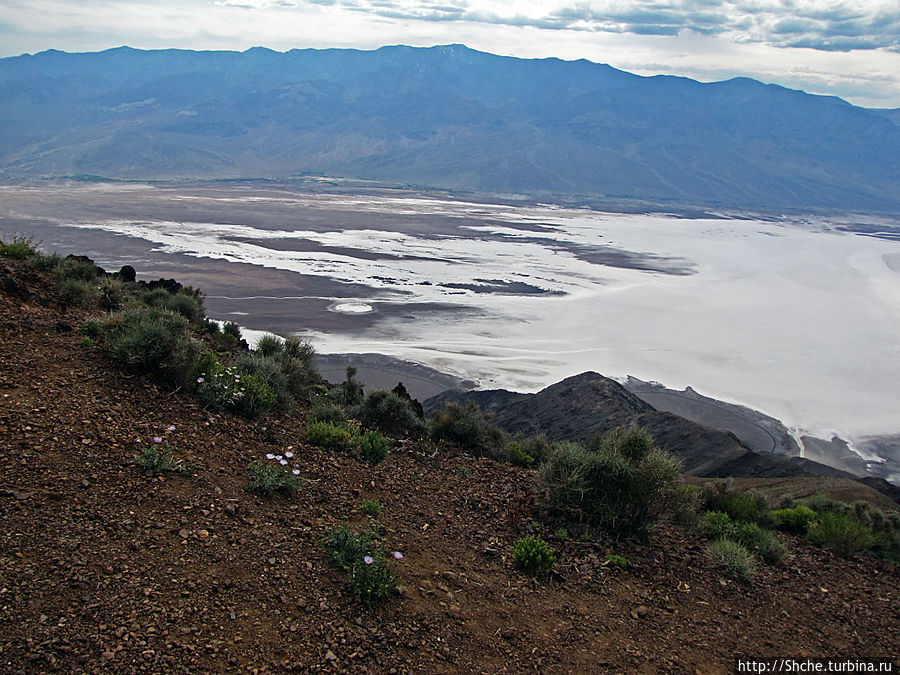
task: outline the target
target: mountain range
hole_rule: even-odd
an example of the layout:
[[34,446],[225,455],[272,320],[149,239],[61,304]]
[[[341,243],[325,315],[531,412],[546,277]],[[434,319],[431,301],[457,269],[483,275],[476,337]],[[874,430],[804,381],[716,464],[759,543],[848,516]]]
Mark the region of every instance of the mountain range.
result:
[[47,177],[92,176],[128,180],[266,178],[333,176],[454,190],[580,199],[589,204],[610,200],[636,200],[665,205],[701,205],[706,208],[790,210],[844,210],[895,213],[900,204],[900,119],[896,110],[866,110],[834,97],[817,96],[745,78],[709,83],[671,76],[642,77],[594,62],[502,57],[454,45],[429,48],[387,47],[374,51],[250,49],[244,52],[144,51],[123,47],[97,53],[46,52],[0,59],[0,178],[9,181]]

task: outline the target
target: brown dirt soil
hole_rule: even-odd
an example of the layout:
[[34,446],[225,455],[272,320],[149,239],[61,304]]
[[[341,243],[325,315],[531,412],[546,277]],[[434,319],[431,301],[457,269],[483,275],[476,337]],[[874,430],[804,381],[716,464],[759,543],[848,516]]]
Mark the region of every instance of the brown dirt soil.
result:
[[[764,567],[749,586],[724,578],[708,565],[703,541],[667,523],[660,526],[648,542],[561,541],[534,523],[534,472],[453,452],[428,456],[413,442],[398,442],[387,459],[375,467],[306,444],[302,414],[257,422],[205,412],[192,398],[163,390],[146,379],[128,376],[73,331],[86,313],[0,293],[0,671],[14,673],[77,673],[485,672],[732,672],[734,656],[898,657],[900,641],[900,586],[896,568],[869,556],[848,561],[789,537],[791,552],[777,567]],[[380,500],[384,544],[406,556],[395,566],[402,592],[381,607],[367,611],[349,591],[345,577],[327,559],[322,544],[327,530],[346,522],[363,527],[362,499]],[[259,499],[246,491],[248,463],[293,446],[306,480],[293,498]],[[551,576],[537,579],[514,569],[509,554],[513,541],[535,529],[563,553]],[[167,435],[178,456],[197,465],[194,476],[147,477],[134,467],[133,458],[156,435]],[[0,266],[42,297],[53,295],[49,282],[16,263],[0,260]],[[626,556],[633,565],[624,571],[603,564],[612,551]]]

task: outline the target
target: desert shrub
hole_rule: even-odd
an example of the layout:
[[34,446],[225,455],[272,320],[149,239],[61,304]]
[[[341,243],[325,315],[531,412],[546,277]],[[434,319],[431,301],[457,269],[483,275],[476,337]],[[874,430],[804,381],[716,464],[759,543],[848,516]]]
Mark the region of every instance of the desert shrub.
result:
[[727,513],[715,511],[707,511],[704,516],[703,525],[703,534],[709,539],[714,540],[722,538],[729,537],[735,529],[735,524]]
[[772,512],[772,515],[779,528],[790,532],[799,533],[803,533],[807,530],[808,524],[815,519],[817,513],[805,505],[801,504],[791,508],[780,509]]
[[93,282],[72,278],[62,278],[57,283],[57,293],[59,300],[70,305],[79,306],[84,304],[97,295],[97,289]]
[[361,506],[361,511],[366,515],[373,517],[376,517],[381,514],[382,508],[380,504],[377,500],[363,499]]
[[189,288],[182,288],[173,293],[162,286],[144,291],[139,298],[146,306],[162,309],[168,309],[181,315],[193,323],[198,323],[205,318],[201,294]]
[[735,491],[727,484],[720,484],[704,491],[704,500],[707,509],[727,513],[734,521],[753,522],[765,527],[771,527],[773,523],[768,504],[764,496],[752,491]]
[[193,475],[194,467],[174,457],[174,452],[166,442],[160,442],[148,447],[134,457],[134,465],[142,471],[156,475],[167,472],[171,472],[186,476]]
[[269,497],[276,493],[280,493],[290,497],[300,485],[299,479],[289,471],[280,465],[257,460],[249,466],[249,478],[247,490],[264,497]]
[[30,264],[37,270],[47,272],[54,271],[62,262],[63,258],[54,252],[45,253],[35,250],[29,257]]
[[326,547],[328,551],[329,559],[339,567],[348,571],[354,564],[365,556],[370,554],[375,536],[374,531],[368,530],[358,533],[353,533],[345,524],[327,533]]
[[324,449],[345,451],[352,450],[356,445],[359,437],[346,426],[339,426],[329,422],[314,422],[307,425],[307,437],[310,443]]
[[743,545],[729,539],[720,539],[707,544],[707,554],[713,566],[721,570],[728,575],[743,581],[750,581],[756,570],[756,565],[753,554]]
[[389,446],[386,438],[376,431],[370,431],[362,434],[360,438],[360,453],[363,459],[373,464],[378,464],[386,458],[389,452]]
[[464,406],[454,403],[449,403],[440,411],[430,418],[429,422],[431,438],[437,442],[449,442],[463,450],[493,457],[502,456],[505,444],[503,432],[490,423],[489,418],[482,413],[471,400]]
[[235,360],[235,364],[242,372],[251,373],[262,380],[271,388],[275,395],[276,407],[283,411],[290,409],[296,402],[288,375],[283,371],[281,364],[276,357],[264,355],[258,352],[241,352]]
[[339,426],[344,425],[347,421],[347,416],[345,410],[340,406],[323,397],[317,397],[314,400],[307,414],[307,423],[310,424],[316,422],[329,422]]
[[236,340],[240,340],[242,336],[241,337],[240,327],[234,322],[228,321],[230,322],[225,322],[222,326],[222,334],[230,336]]
[[283,350],[282,340],[278,336],[267,333],[260,337],[257,342],[255,347],[255,351],[263,356],[274,356],[282,354]]
[[629,561],[623,556],[615,554],[612,554],[607,557],[606,563],[610,566],[617,567],[623,569],[627,568],[629,565]]
[[345,371],[345,379],[332,393],[335,399],[339,401],[342,405],[348,408],[359,405],[363,401],[364,395],[364,385],[356,379],[357,369],[349,364]]
[[408,435],[419,436],[424,432],[424,424],[414,411],[409,401],[390,391],[384,390],[375,390],[366,395],[360,403],[352,408],[350,412],[351,416],[360,421],[365,427],[378,430],[384,433],[394,435]]
[[539,478],[541,486],[546,489],[551,504],[563,509],[580,514],[590,524],[601,528],[614,535],[645,535],[671,503],[673,494],[680,482],[680,461],[673,456],[645,443],[646,432],[633,428],[625,431],[617,430],[595,444],[592,450],[570,443],[557,444],[541,467]]
[[58,280],[72,279],[90,282],[94,281],[102,271],[98,266],[88,259],[83,257],[67,256],[56,266],[55,270]]
[[123,302],[124,296],[124,291],[122,282],[112,277],[105,276],[100,278],[99,283],[99,303],[102,308],[108,310],[115,310],[120,308]]
[[276,336],[264,336],[260,341],[262,349],[258,346],[254,351],[240,353],[235,362],[243,370],[261,377],[274,390],[277,400],[277,407],[281,410],[287,410],[299,400],[308,398],[312,386],[318,383],[321,378],[314,366],[315,351],[306,343],[295,338],[288,339],[282,343]]
[[818,513],[815,520],[810,522],[807,529],[807,538],[816,545],[830,548],[843,557],[849,558],[870,547],[874,542],[872,530],[851,516],[843,513],[826,512]]
[[742,544],[747,548],[760,556],[767,564],[774,565],[781,561],[786,551],[785,547],[776,534],[770,530],[765,529],[754,523],[743,522],[737,526],[730,538]]
[[187,321],[181,316],[169,311],[136,306],[111,315],[105,320],[104,343],[112,357],[126,365],[131,371],[151,373],[167,383],[181,386],[187,383],[191,367],[201,352],[201,345],[190,337]]
[[25,260],[35,254],[35,247],[31,238],[25,237],[18,235],[13,235],[9,242],[0,241],[0,257],[3,257],[20,260]]
[[521,443],[517,441],[512,441],[507,444],[507,450],[510,456],[512,463],[521,467],[529,467],[535,462],[535,458],[524,450]]
[[822,513],[826,512],[833,513],[844,513],[847,509],[846,504],[827,495],[821,494],[815,494],[801,500],[801,504],[806,506],[817,513]]
[[98,339],[104,334],[104,325],[99,319],[87,319],[80,325],[78,330],[79,334],[92,339]]
[[673,495],[673,499],[671,508],[674,522],[681,527],[690,528],[695,528],[698,522],[701,500],[700,487],[690,484],[682,484],[677,486]]
[[513,561],[520,568],[531,573],[548,572],[556,562],[556,555],[553,549],[542,538],[535,536],[527,536],[517,541],[512,548]]
[[276,406],[278,401],[276,393],[268,383],[256,374],[246,373],[241,380],[239,391],[240,395],[234,405],[236,411],[249,418],[256,418],[272,410]]
[[386,600],[397,592],[393,571],[387,562],[381,549],[376,549],[369,555],[358,561],[351,567],[349,577],[350,588],[366,607],[371,607]]

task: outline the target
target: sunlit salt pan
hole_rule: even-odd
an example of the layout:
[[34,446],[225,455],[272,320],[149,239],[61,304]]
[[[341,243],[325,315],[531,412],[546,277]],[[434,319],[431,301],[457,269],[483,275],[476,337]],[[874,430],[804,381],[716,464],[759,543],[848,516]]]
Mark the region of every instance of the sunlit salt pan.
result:
[[365,314],[374,311],[374,309],[371,305],[364,303],[350,302],[348,303],[341,303],[333,305],[329,309],[335,312],[349,314]]

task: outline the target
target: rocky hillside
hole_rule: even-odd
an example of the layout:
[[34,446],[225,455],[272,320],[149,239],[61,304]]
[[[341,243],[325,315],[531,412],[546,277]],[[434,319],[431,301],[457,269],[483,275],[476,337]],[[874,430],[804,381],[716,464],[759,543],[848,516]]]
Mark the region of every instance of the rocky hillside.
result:
[[[99,306],[60,304],[53,278],[22,261],[0,258],[0,670],[12,673],[226,672],[231,673],[341,672],[351,673],[642,672],[718,673],[731,671],[734,655],[900,657],[900,600],[896,567],[867,553],[846,560],[795,535],[780,534],[790,550],[777,566],[761,565],[751,582],[740,582],[711,566],[702,537],[665,519],[646,542],[570,536],[542,514],[533,471],[402,438],[393,439],[388,457],[374,466],[349,453],[324,450],[308,441],[304,408],[253,420],[205,409],[195,396],[128,373],[76,330]],[[329,561],[323,544],[328,532],[346,523],[356,529],[372,525],[388,551],[403,553],[394,563],[398,593],[370,610],[349,589],[345,574]],[[248,465],[290,452],[303,482],[293,496],[262,497],[248,491]],[[510,553],[514,541],[530,533],[542,535],[559,553],[551,574],[535,577],[514,567]],[[194,465],[192,474],[145,472],[134,463],[156,438],[163,437],[179,461]],[[362,500],[378,500],[379,514],[363,515]],[[624,569],[607,562],[612,553],[628,558]]]
[[527,434],[543,433],[555,440],[585,440],[619,426],[638,425],[648,429],[661,447],[681,458],[686,472],[698,476],[727,477],[825,476],[850,477],[847,473],[819,463],[800,458],[753,452],[731,433],[708,428],[668,412],[658,411],[617,382],[596,373],[588,372],[564,380],[534,394],[522,394],[503,390],[449,391],[426,401],[426,410],[434,411],[451,401],[473,401],[482,410],[491,414],[495,424],[512,433],[523,432]]

